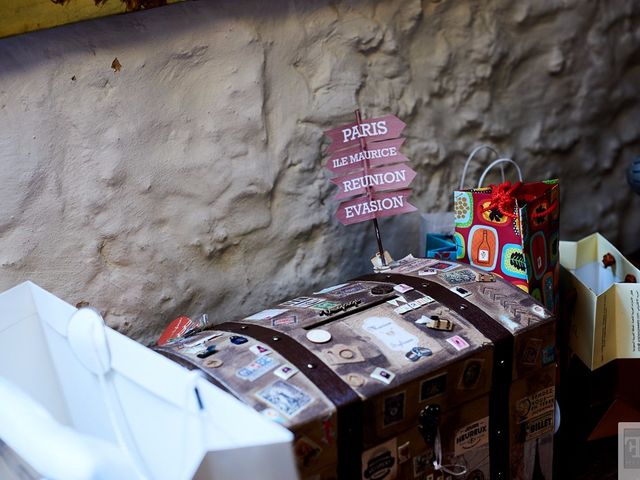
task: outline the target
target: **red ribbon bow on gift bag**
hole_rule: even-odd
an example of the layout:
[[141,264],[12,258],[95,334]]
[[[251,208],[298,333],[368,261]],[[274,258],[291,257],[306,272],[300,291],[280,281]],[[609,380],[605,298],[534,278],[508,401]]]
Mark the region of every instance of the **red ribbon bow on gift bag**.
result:
[[[507,181],[497,186],[495,185],[489,185],[492,192],[490,202],[485,206],[479,205],[480,212],[483,213],[488,211],[497,210],[501,214],[515,220],[516,216],[517,199],[526,203],[536,199],[535,195],[524,193],[516,196],[515,192],[524,184],[519,181],[512,185]],[[556,201],[547,208],[541,211],[532,212],[529,216],[531,218],[537,218],[542,217],[548,214],[558,206],[558,202]]]
[[507,181],[497,186],[491,184],[490,186],[492,193],[490,201],[486,206],[479,205],[482,214],[483,212],[494,210],[498,210],[501,214],[510,218],[516,218],[515,210],[517,197],[515,197],[514,193],[522,184],[522,182],[517,182],[513,185],[508,181]]

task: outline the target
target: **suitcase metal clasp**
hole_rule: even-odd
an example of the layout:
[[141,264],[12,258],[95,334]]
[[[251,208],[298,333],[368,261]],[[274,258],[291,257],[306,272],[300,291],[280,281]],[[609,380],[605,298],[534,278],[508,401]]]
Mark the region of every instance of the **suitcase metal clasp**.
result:
[[435,404],[425,406],[419,415],[419,422],[418,429],[427,445],[433,448],[437,434],[439,419],[441,411],[440,405]]

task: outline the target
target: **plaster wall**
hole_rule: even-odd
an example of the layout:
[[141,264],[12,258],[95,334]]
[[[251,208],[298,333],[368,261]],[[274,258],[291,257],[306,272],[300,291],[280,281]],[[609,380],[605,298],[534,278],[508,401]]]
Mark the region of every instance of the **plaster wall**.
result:
[[[191,1],[150,11],[87,22],[0,40],[0,291],[28,278],[72,303],[87,302],[103,311],[110,325],[147,342],[175,315],[208,312],[216,322],[259,310],[265,305],[366,271],[376,247],[370,223],[343,228],[333,216],[337,203],[325,162],[323,130],[350,121],[357,106],[369,117],[393,112],[407,123],[404,151],[417,173],[412,202],[423,212],[449,209],[467,152],[483,141],[520,161],[527,179],[562,178],[562,238],[574,240],[597,229],[624,250],[639,249],[640,201],[625,184],[624,171],[634,155],[640,154],[640,3],[630,0],[584,2],[576,0],[309,1]],[[396,257],[418,250],[418,214],[380,220],[385,247]],[[117,56],[121,70],[110,67]],[[479,165],[470,174],[477,179]]]

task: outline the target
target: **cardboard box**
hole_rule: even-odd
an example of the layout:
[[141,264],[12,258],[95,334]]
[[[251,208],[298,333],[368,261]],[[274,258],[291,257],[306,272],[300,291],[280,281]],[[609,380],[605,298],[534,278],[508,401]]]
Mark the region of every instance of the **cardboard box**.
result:
[[[577,242],[560,241],[560,262],[564,270],[563,277],[567,279],[568,287],[576,290],[576,298],[569,338],[569,346],[592,371],[616,359],[640,359],[640,283],[623,283],[626,275],[632,275],[640,281],[640,271],[633,265],[609,242],[601,234],[595,233]],[[603,263],[603,257],[607,254],[611,255],[614,263],[607,268]]]

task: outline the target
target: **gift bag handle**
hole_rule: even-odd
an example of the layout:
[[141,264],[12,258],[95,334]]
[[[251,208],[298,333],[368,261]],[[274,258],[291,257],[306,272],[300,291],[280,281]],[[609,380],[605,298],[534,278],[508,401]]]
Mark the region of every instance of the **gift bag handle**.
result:
[[[487,149],[494,153],[496,157],[500,157],[499,153],[491,146],[486,144],[482,144],[472,150],[467,159],[464,165],[461,177],[460,183],[459,190],[464,190],[464,184],[469,165],[475,157],[478,152],[484,149]],[[504,171],[501,167],[503,182],[504,180]]]
[[[522,172],[518,164],[513,160],[509,158],[499,158],[493,161],[483,172],[479,180],[478,184],[478,188],[481,188],[485,179],[487,175],[495,166],[499,164],[501,165],[505,163],[509,163],[515,166],[518,176],[519,181],[523,182]],[[503,184],[504,182],[504,170],[503,173]]]

